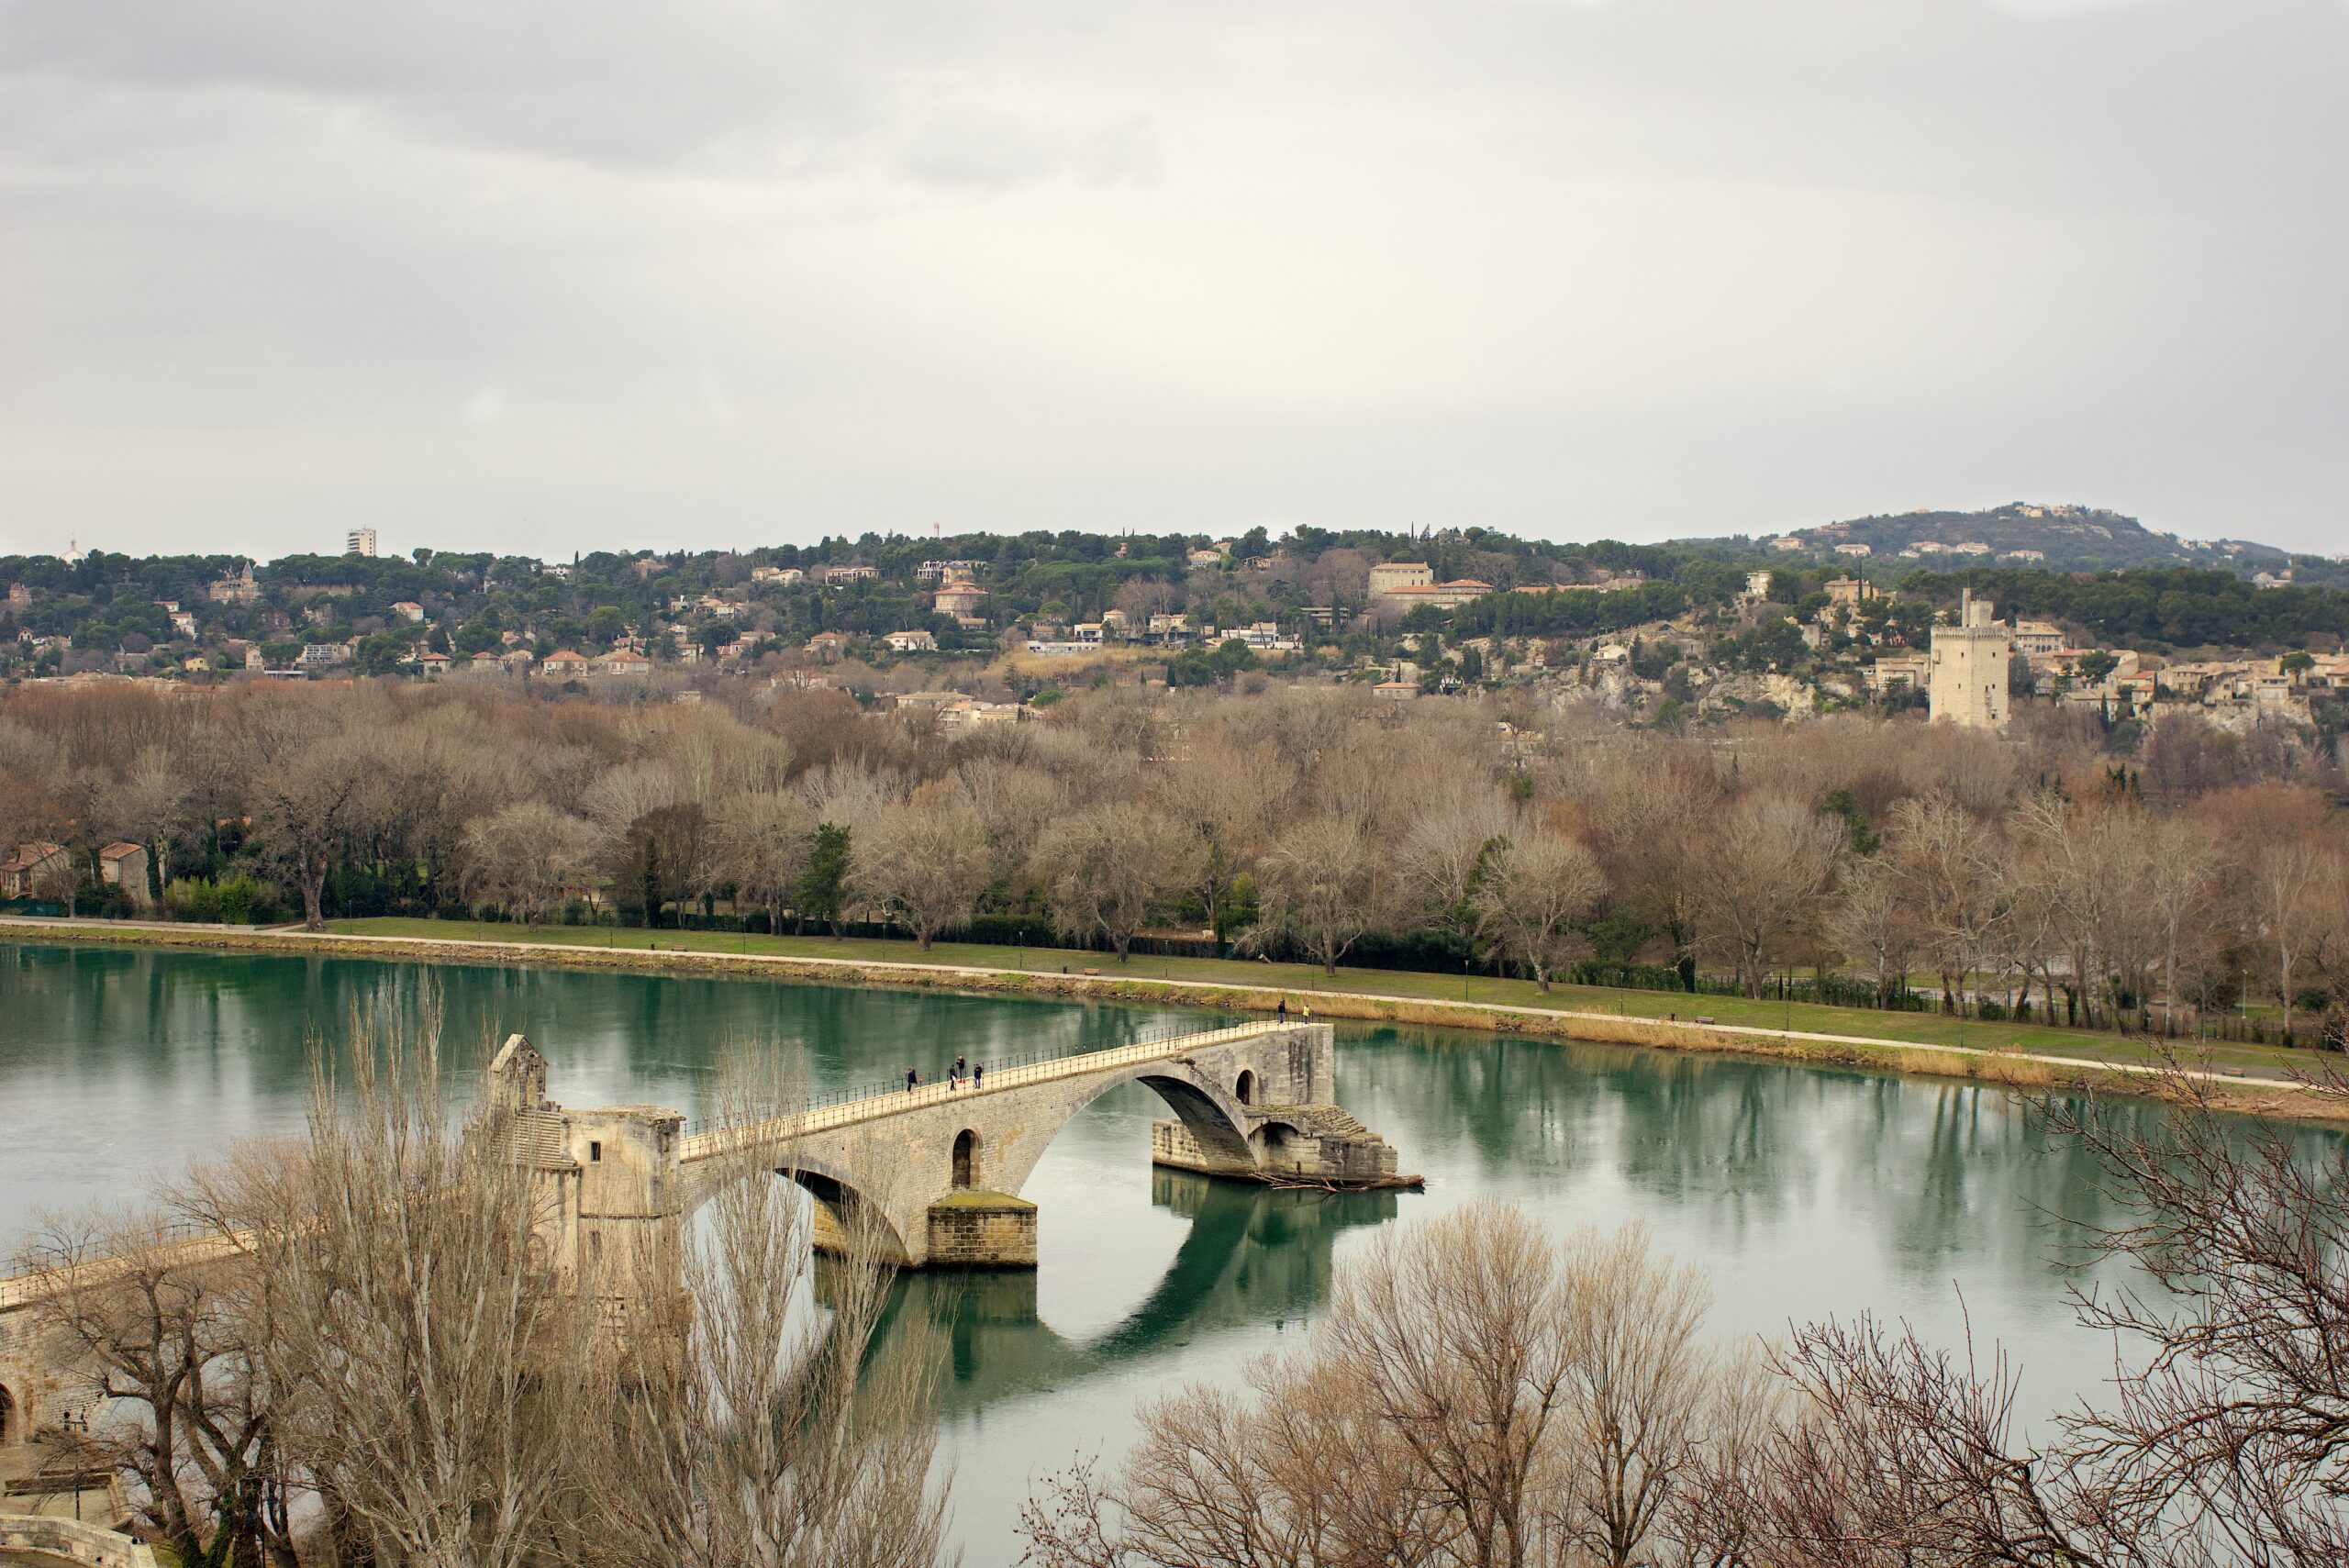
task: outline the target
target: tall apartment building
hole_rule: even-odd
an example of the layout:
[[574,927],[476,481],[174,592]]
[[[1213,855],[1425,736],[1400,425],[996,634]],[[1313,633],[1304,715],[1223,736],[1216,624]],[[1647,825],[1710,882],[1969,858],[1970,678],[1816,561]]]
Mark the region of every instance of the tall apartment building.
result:
[[2009,717],[2009,680],[2014,645],[2009,628],[1994,619],[1991,601],[1976,599],[1969,589],[1962,595],[1959,625],[1933,628],[1929,660],[1928,692],[1931,718],[1967,727],[2002,728]]
[[369,558],[376,557],[378,553],[377,530],[372,527],[351,528],[347,535],[346,554]]

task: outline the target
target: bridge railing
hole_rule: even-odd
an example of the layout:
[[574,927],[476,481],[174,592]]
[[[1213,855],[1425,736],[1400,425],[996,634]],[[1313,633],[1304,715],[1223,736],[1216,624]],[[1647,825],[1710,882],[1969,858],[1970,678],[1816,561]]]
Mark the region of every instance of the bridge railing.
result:
[[1275,1031],[1287,1026],[1283,1022],[1260,1019],[1207,1031],[1172,1029],[1121,1045],[1070,1053],[1038,1052],[1010,1060],[985,1062],[983,1084],[936,1080],[908,1088],[900,1081],[852,1086],[795,1101],[780,1116],[757,1123],[718,1128],[685,1138],[680,1157],[688,1163],[746,1146],[754,1147],[905,1110],[989,1095],[1042,1082],[1169,1058],[1187,1050],[1209,1047]]
[[[137,1266],[137,1258],[129,1253],[93,1255],[0,1280],[0,1312],[14,1310],[56,1295],[70,1287],[95,1288]],[[153,1228],[150,1251],[144,1254],[159,1265],[183,1265],[205,1262],[251,1248],[253,1234],[248,1231],[225,1232],[202,1222],[182,1222]]]

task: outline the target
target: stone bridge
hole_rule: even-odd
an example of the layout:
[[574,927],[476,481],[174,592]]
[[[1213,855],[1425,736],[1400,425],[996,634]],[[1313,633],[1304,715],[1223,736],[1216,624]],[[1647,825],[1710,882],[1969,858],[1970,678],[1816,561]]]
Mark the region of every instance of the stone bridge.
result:
[[1032,1266],[1036,1260],[1035,1207],[1017,1195],[1052,1140],[1079,1112],[1110,1088],[1140,1081],[1163,1099],[1174,1116],[1153,1126],[1153,1162],[1219,1177],[1363,1188],[1396,1182],[1396,1152],[1334,1103],[1334,1043],[1330,1025],[1256,1021],[990,1071],[980,1086],[940,1082],[808,1108],[758,1124],[685,1135],[680,1113],[656,1106],[568,1109],[547,1098],[547,1062],[524,1037],[511,1037],[490,1068],[491,1086],[527,1131],[520,1146],[561,1194],[553,1242],[567,1263],[592,1267],[650,1227],[670,1224],[701,1201],[707,1175],[750,1159],[798,1181],[818,1200],[819,1244],[836,1242],[844,1225],[874,1226],[892,1260],[907,1266]]
[[[814,1106],[763,1123],[685,1135],[683,1115],[662,1106],[564,1107],[549,1099],[547,1061],[522,1035],[510,1036],[488,1070],[488,1089],[513,1115],[515,1153],[546,1181],[543,1227],[552,1262],[574,1274],[674,1227],[704,1198],[718,1173],[750,1160],[798,1182],[817,1199],[818,1245],[850,1224],[874,1226],[892,1260],[907,1266],[1034,1266],[1037,1209],[1018,1195],[1054,1135],[1108,1090],[1136,1081],[1151,1086],[1174,1114],[1152,1125],[1152,1162],[1174,1170],[1275,1184],[1366,1188],[1397,1185],[1396,1151],[1334,1103],[1334,1045],[1330,1025],[1254,1022],[1031,1062],[986,1073],[984,1087],[934,1084]],[[0,1280],[0,1447],[22,1442],[69,1417],[86,1421],[95,1404],[86,1371],[53,1366],[36,1341],[34,1307],[57,1286],[37,1274]],[[157,1240],[198,1263],[239,1251],[242,1238],[199,1235]],[[1143,1315],[1145,1322],[1182,1318],[1163,1305]],[[1174,1281],[1195,1284],[1204,1264],[1197,1260]],[[102,1258],[80,1266],[100,1270],[119,1265]]]
[[[0,1449],[18,1445],[70,1424],[87,1429],[102,1406],[91,1370],[78,1363],[61,1364],[38,1307],[60,1288],[56,1276],[44,1271],[0,1278]],[[155,1236],[151,1255],[194,1265],[207,1264],[238,1252],[240,1240],[189,1229]],[[77,1266],[77,1277],[99,1282],[126,1271],[121,1260],[101,1256]]]

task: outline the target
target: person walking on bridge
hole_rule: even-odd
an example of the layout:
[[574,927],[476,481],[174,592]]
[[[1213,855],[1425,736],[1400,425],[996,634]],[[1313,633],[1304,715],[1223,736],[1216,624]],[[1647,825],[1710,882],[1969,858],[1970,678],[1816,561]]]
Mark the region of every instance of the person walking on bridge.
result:
[[955,1087],[959,1088],[967,1070],[964,1056],[958,1055],[954,1062],[952,1075]]
[[914,1067],[909,1067],[907,1072],[906,1078],[907,1090],[909,1094],[913,1093],[918,1082],[918,1071]]
[[974,1092],[981,1088],[983,1084],[984,1063],[974,1063],[972,1069],[972,1084]]
[[1285,996],[1279,1000],[1276,1009],[1276,1021],[1284,1026],[1287,1020],[1287,1009]]

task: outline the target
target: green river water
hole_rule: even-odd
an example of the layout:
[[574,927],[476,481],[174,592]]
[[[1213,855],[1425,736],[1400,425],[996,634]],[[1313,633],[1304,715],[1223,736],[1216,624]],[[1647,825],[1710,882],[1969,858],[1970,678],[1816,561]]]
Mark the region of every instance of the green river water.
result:
[[[906,1284],[948,1325],[942,1418],[954,1466],[956,1532],[974,1568],[1017,1560],[1016,1512],[1034,1476],[1127,1442],[1137,1401],[1190,1378],[1232,1379],[1248,1357],[1304,1334],[1325,1299],[1332,1266],[1387,1226],[1497,1194],[1560,1229],[1643,1220],[1665,1250],[1700,1264],[1716,1289],[1712,1326],[1723,1336],[1775,1333],[1794,1320],[1867,1310],[1909,1319],[1942,1343],[2001,1341],[2020,1362],[2028,1407],[2043,1412],[2096,1389],[2112,1348],[2071,1324],[2050,1212],[2098,1218],[2090,1170],[2072,1150],[2048,1146],[1998,1092],[1930,1080],[1340,1021],[1339,1099],[1430,1179],[1424,1194],[1284,1194],[1152,1170],[1148,1126],[1163,1106],[1141,1084],[1111,1092],[1069,1125],[1024,1191],[1041,1208],[1041,1266],[1032,1274],[913,1278]],[[651,975],[0,944],[0,1247],[11,1250],[38,1213],[119,1197],[241,1134],[298,1129],[307,1081],[306,1043],[379,996],[408,1008],[437,995],[447,1041],[464,1050],[522,1030],[551,1058],[553,1097],[570,1105],[663,1102],[698,1118],[718,1052],[729,1042],[798,1051],[818,1090],[941,1073],[957,1053],[984,1061],[1101,1047],[1180,1026],[1211,1028],[1212,1015],[1049,1001]]]

